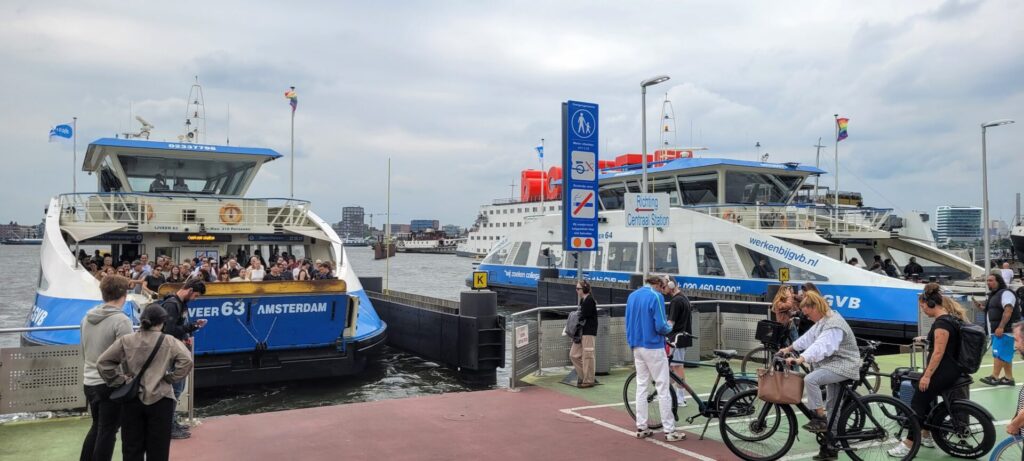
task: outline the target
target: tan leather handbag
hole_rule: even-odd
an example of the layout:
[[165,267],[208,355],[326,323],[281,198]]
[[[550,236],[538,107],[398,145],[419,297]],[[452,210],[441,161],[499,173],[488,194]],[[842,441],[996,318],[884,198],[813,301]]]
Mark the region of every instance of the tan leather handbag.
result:
[[804,375],[798,372],[790,371],[787,366],[782,370],[778,370],[773,366],[769,369],[758,369],[758,398],[764,401],[777,404],[798,404],[802,400],[804,388]]

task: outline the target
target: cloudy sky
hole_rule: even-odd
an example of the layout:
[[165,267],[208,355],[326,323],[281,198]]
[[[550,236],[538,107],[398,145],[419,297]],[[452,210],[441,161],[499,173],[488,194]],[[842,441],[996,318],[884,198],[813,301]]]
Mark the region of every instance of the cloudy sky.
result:
[[[561,101],[573,99],[601,104],[601,157],[640,151],[640,80],[661,73],[673,78],[649,92],[648,117],[657,120],[666,91],[675,106],[679,144],[708,146],[708,155],[754,160],[758,141],[773,161],[814,162],[814,144],[822,137],[824,169],[832,171],[834,113],[850,118],[849,139],[840,143],[841,189],[863,191],[867,205],[933,212],[937,204],[981,205],[980,123],[1008,117],[1023,122],[989,131],[990,200],[993,218],[1012,219],[1021,176],[1024,135],[1024,3],[1013,1],[722,2],[717,1],[557,2],[301,2],[291,6],[261,2],[59,2],[5,1],[0,7],[0,80],[4,168],[0,168],[1,219],[37,223],[48,197],[71,190],[71,146],[46,143],[49,127],[78,117],[80,163],[87,142],[135,128],[128,109],[155,124],[153,139],[174,139],[181,133],[189,87],[197,74],[204,89],[208,121],[207,143],[224,143],[230,104],[230,144],[289,150],[289,108],[281,92],[294,84],[301,100],[296,115],[296,196],[309,199],[327,220],[340,220],[342,205],[362,205],[369,212],[385,211],[387,158],[392,158],[393,223],[424,217],[468,226],[482,203],[509,196],[521,170],[539,165],[533,147],[544,137],[549,147],[548,166],[555,162]],[[288,158],[265,166],[250,193],[259,196],[288,196]],[[95,178],[78,173],[80,190],[95,190]],[[653,123],[648,139],[652,149],[659,143]]]

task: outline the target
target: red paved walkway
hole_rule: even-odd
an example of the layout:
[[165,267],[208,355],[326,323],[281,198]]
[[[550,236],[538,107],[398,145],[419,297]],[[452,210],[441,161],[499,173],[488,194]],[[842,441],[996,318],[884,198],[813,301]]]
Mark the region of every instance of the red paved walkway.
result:
[[[172,442],[172,459],[193,461],[212,460],[440,460],[463,459],[514,460],[570,460],[631,459],[654,460],[693,459],[684,452],[699,453],[704,461],[735,459],[720,443],[709,441],[698,441],[693,433],[687,441],[670,444],[678,450],[634,438],[622,432],[561,411],[568,408],[588,406],[588,402],[539,387],[528,387],[517,393],[501,390],[450,394],[209,419],[193,430],[192,439]],[[580,414],[628,431],[634,430],[627,414],[619,407],[576,410]]]

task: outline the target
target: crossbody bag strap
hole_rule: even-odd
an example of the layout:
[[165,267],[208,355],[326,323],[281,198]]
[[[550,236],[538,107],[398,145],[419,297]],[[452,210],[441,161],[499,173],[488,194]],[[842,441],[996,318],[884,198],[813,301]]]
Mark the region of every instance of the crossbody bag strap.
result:
[[161,334],[154,348],[147,359],[142,368],[138,374],[136,379],[140,379],[147,369],[161,346],[165,335]]

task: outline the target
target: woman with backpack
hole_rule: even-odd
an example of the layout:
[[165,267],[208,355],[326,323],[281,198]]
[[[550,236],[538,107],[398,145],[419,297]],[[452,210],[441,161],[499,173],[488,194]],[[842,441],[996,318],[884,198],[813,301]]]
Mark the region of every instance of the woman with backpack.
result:
[[[960,351],[960,325],[967,320],[965,311],[959,304],[950,298],[942,295],[940,285],[936,283],[928,283],[918,298],[918,305],[921,312],[935,320],[927,336],[929,348],[928,365],[923,371],[911,401],[911,407],[919,421],[926,417],[939,396],[954,385],[963,372],[956,360]],[[889,455],[901,457],[909,453],[912,440],[904,440],[888,451]],[[921,429],[921,446],[932,449],[935,445],[929,431]]]
[[[171,383],[184,379],[189,373],[193,365],[190,354],[182,342],[161,332],[168,314],[157,302],[146,306],[141,316],[141,331],[120,337],[100,356],[97,365],[100,375],[109,386],[130,386],[129,380],[139,380],[139,395],[130,399],[122,405],[122,453],[124,461],[165,461],[169,456],[172,416],[176,403]],[[173,372],[169,371],[173,363]]]

